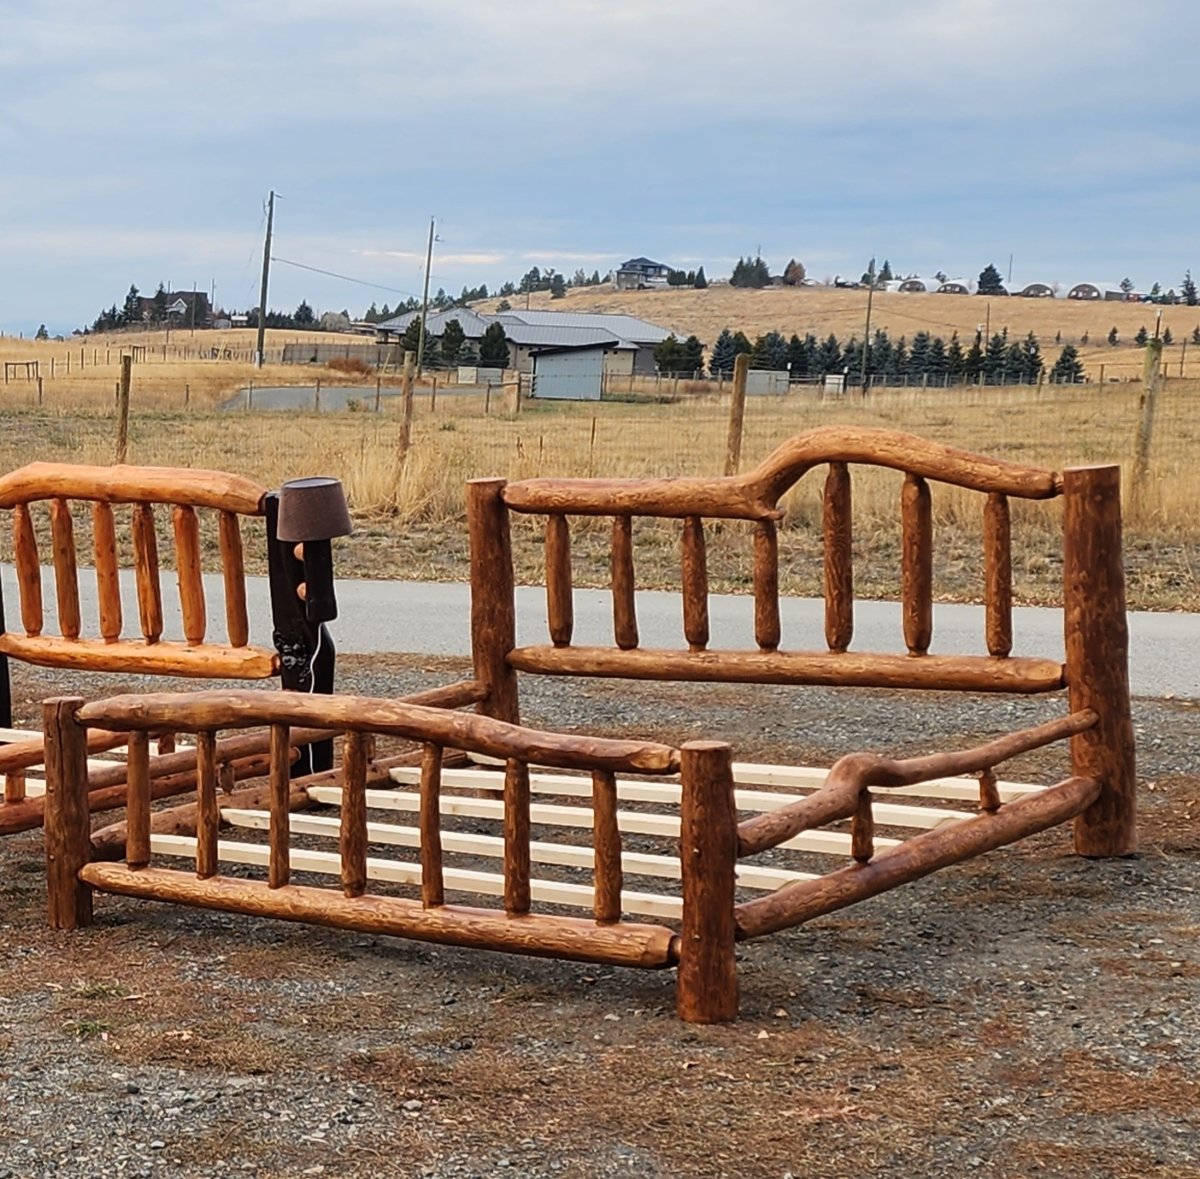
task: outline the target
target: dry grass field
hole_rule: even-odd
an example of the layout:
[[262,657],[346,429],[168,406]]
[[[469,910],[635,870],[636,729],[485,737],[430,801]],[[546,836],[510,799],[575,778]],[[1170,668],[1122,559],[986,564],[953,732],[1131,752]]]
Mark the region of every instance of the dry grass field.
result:
[[[1175,341],[1163,353],[1171,375],[1179,375],[1182,360],[1186,375],[1200,376],[1200,346],[1184,345],[1200,322],[1200,307],[1039,299],[878,292],[873,301],[871,329],[885,329],[893,339],[925,330],[948,339],[956,330],[965,344],[988,322],[993,333],[1007,328],[1011,338],[1020,339],[1033,330],[1051,364],[1056,356],[1055,336],[1078,347],[1090,379],[1099,379],[1099,365],[1105,365],[1105,378],[1140,376],[1143,351],[1132,343],[1140,325],[1152,333],[1159,310]],[[773,329],[787,335],[813,333],[822,339],[832,332],[843,342],[864,332],[867,291],[776,287],[760,290],[736,289],[721,283],[700,291],[689,288],[618,292],[609,287],[569,289],[566,300],[551,300],[548,292],[530,295],[531,308],[632,314],[675,331],[681,337],[694,333],[709,347],[723,328],[743,331],[751,339]],[[1121,343],[1115,348],[1107,344],[1108,332],[1116,325]],[[492,311],[499,300],[489,300],[480,308]],[[509,301],[524,307],[524,295]]]
[[[382,413],[218,412],[211,407],[247,383],[348,383],[340,373],[276,364],[256,371],[246,362],[153,355],[134,366],[130,462],[236,469],[270,486],[290,477],[321,472],[340,476],[348,489],[360,530],[343,548],[342,570],[360,575],[453,579],[465,576],[462,483],[473,476],[717,474],[722,468],[728,408],[717,396],[670,403],[524,403],[517,417],[475,395],[440,396],[432,409],[428,385],[418,392],[413,448],[406,464],[398,461],[399,399],[384,399]],[[1082,462],[1119,461],[1130,471],[1139,414],[1137,384],[1103,386],[872,392],[870,397],[823,398],[812,389],[783,398],[750,398],[742,460],[752,465],[792,433],[824,424],[884,425],[1020,462],[1056,467]],[[1199,608],[1200,590],[1191,561],[1198,530],[1192,505],[1200,498],[1200,424],[1194,412],[1200,381],[1171,379],[1159,404],[1149,480],[1127,530],[1131,604],[1151,608]],[[0,469],[10,469],[34,458],[105,463],[113,458],[115,365],[88,367],[88,363],[46,379],[42,407],[27,382],[12,381],[4,392],[7,426],[0,439]],[[861,596],[894,596],[898,563],[898,479],[890,472],[863,470],[855,475],[857,586]],[[942,487],[935,492],[939,596],[963,601],[980,595],[980,504],[968,494]],[[1055,599],[1060,579],[1055,505],[1019,504],[1016,511],[1015,588],[1023,601]],[[819,475],[806,479],[789,497],[782,574],[785,592],[820,593]],[[748,586],[747,539],[737,526],[715,527],[709,551],[714,587],[735,591]],[[676,534],[646,524],[639,533],[639,576],[645,585],[670,585],[677,571]],[[576,543],[576,577],[580,584],[606,584],[607,550],[604,530],[584,524]],[[515,535],[523,578],[540,580],[541,546],[532,522]],[[29,354],[29,343],[4,340],[0,355]],[[276,349],[294,333],[273,333],[267,347]],[[35,350],[44,357],[65,346],[44,343]],[[367,381],[362,404],[370,407],[373,382]]]

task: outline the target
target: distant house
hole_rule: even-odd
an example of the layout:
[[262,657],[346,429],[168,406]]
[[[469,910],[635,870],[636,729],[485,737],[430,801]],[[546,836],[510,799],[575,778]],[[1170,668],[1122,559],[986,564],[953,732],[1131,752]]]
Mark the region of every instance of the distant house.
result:
[[919,293],[934,292],[939,289],[939,282],[935,279],[925,279],[914,276],[900,281],[897,290],[904,293]]
[[[212,326],[214,316],[207,292],[181,291],[179,292],[167,292],[165,311],[168,322],[182,326],[205,328]],[[152,321],[155,311],[155,297],[141,296],[139,300],[142,318],[147,321]]]
[[645,257],[638,257],[627,261],[616,271],[615,284],[618,290],[634,290],[666,286],[670,267]]
[[967,295],[973,293],[972,289],[974,284],[968,280],[964,279],[948,279],[940,284],[936,289],[936,293],[963,295]]
[[1055,293],[1053,288],[1048,284],[1040,282],[1033,282],[1019,289],[1015,289],[1010,293],[1017,297],[1034,298],[1053,298]]
[[1072,300],[1093,301],[1101,300],[1110,301],[1121,301],[1125,300],[1125,294],[1117,284],[1086,282],[1081,282],[1072,287],[1068,292],[1067,298]]

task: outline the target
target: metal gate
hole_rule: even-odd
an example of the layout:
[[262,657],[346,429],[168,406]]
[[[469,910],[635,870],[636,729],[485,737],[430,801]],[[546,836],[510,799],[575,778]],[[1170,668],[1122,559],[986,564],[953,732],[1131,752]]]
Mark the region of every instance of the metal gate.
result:
[[602,347],[535,353],[531,396],[545,399],[600,400],[605,351]]

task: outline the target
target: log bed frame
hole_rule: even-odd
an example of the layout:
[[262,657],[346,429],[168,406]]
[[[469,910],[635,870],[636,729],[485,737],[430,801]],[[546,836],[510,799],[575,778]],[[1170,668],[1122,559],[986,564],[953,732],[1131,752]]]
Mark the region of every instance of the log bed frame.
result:
[[[64,698],[46,704],[50,921],[62,929],[91,923],[93,890],[451,944],[622,965],[677,968],[678,1015],[691,1022],[729,1021],[737,1015],[736,943],[799,924],[1072,819],[1077,854],[1120,857],[1136,850],[1134,749],[1127,674],[1119,468],[1086,466],[1055,473],[976,456],[888,430],[821,429],[788,440],[752,472],[726,478],[473,480],[468,486],[474,679],[427,695],[421,703],[254,692],[129,696],[91,704]],[[968,750],[897,760],[865,752],[841,758],[830,771],[737,764],[727,743],[696,740],[680,746],[531,731],[519,725],[517,672],[703,682],[840,685],[1010,693],[1067,692],[1067,715]],[[881,465],[901,472],[903,655],[852,652],[851,464]],[[986,656],[932,655],[932,481],[972,489],[983,496]],[[1065,662],[1013,656],[1009,500],[1011,496],[1063,500]],[[823,510],[826,651],[783,649],[779,612],[776,526],[783,494],[818,464],[828,464]],[[631,524],[634,516],[680,519],[684,649],[655,651],[639,647]],[[704,519],[752,522],[756,648],[736,651],[709,650]],[[569,516],[611,516],[614,647],[573,647]],[[517,647],[510,515],[545,515],[548,645]],[[86,808],[86,732],[131,732],[128,822],[92,841]],[[151,813],[145,735],[163,728],[197,733],[201,755],[197,805],[187,813]],[[220,800],[211,752],[220,730],[270,725],[270,771],[264,806]],[[298,725],[344,732],[341,771],[298,782],[288,780],[287,750]],[[1012,757],[1066,739],[1070,744],[1070,776],[1050,787],[998,782],[994,769]],[[421,747],[408,766],[374,759],[372,733],[407,738]],[[783,853],[843,858],[832,871],[799,872]],[[676,891],[646,893],[625,888],[630,874],[678,880]],[[500,909],[446,903],[446,891],[499,895]],[[498,874],[446,864],[454,855],[501,859]],[[266,866],[265,880],[221,876],[220,862]],[[419,849],[412,863],[367,854],[380,843]],[[416,826],[369,821],[370,810],[416,812]],[[454,828],[454,816],[497,823],[496,837]],[[533,836],[564,827],[590,832],[583,845]],[[294,835],[338,840],[337,853],[292,846]],[[195,860],[194,872],[150,866],[152,854]],[[370,880],[416,888],[416,897],[368,893]],[[297,873],[340,877],[340,892],[291,879]],[[629,847],[631,837],[666,840],[675,856]],[[221,828],[257,831],[265,843],[227,841]],[[315,803],[340,806],[340,816],[293,814]],[[536,879],[532,864],[554,865],[559,879]],[[590,910],[586,918],[557,915],[562,905]],[[465,768],[446,764],[451,750],[466,752]],[[583,885],[560,879],[570,868],[587,874]],[[947,808],[974,799],[977,810]]]
[[[317,632],[307,623],[296,589],[302,579],[302,565],[274,534],[277,496],[245,478],[218,471],[120,465],[108,467],[36,462],[0,477],[0,508],[11,514],[14,565],[19,596],[20,630],[8,629],[0,595],[0,774],[5,782],[0,803],[0,836],[37,827],[43,821],[43,734],[12,728],[9,659],[58,669],[210,679],[261,680],[278,677],[288,689],[332,691],[334,651],[325,634],[316,661]],[[250,643],[242,533],[244,519],[265,516],[274,618],[274,650]],[[159,755],[149,764],[154,797],[164,797],[196,787],[196,750],[175,750],[171,730],[156,732]],[[98,636],[82,634],[74,501],[89,505],[97,594]],[[160,570],[155,508],[170,508],[183,640],[164,639],[163,577]],[[203,514],[214,514],[224,596],[225,642],[212,641],[201,566]],[[265,774],[268,744],[265,735],[245,735],[218,748],[215,766],[225,783]],[[126,636],[122,607],[117,519],[113,507],[128,505],[140,638]],[[90,765],[90,806],[96,812],[124,805],[124,763],[94,759]],[[47,634],[34,504],[47,503],[57,633]],[[316,729],[296,734],[291,757],[300,773],[333,757],[328,735]],[[125,745],[125,735],[98,731],[88,736],[88,752],[102,754]]]

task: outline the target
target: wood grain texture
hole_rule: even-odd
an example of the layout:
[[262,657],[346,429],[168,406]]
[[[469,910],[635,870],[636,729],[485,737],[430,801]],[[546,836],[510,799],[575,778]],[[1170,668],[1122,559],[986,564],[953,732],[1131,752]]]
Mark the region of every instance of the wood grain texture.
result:
[[754,528],[753,552],[754,612],[755,640],[760,650],[769,651],[777,649],[781,640],[781,630],[779,602],[778,547],[777,529],[773,520],[757,522]]
[[115,522],[111,505],[100,501],[92,503],[93,552],[97,590],[100,635],[106,643],[120,639],[123,621]]
[[823,553],[826,643],[830,651],[843,652],[849,648],[853,635],[853,565],[852,488],[849,470],[844,462],[830,463],[823,493]]
[[176,503],[236,512],[247,515],[262,515],[265,489],[240,476],[197,468],[141,467],[129,465],[95,466],[46,462],[34,462],[0,477],[0,508],[56,497],[118,503]]
[[933,543],[931,500],[928,484],[923,478],[906,473],[901,493],[902,553],[901,588],[904,638],[910,654],[923,655],[928,651],[932,638],[932,599]]
[[683,1021],[702,1023],[728,1022],[737,1018],[738,988],[734,953],[735,937],[734,903],[737,827],[730,746],[722,743],[696,741],[682,746],[682,799],[680,813],[680,852],[683,911],[678,947],[677,1013]]
[[515,759],[509,759],[506,764],[504,783],[503,837],[504,841],[504,903],[506,912],[511,915],[527,914],[530,908],[530,789],[528,763]]
[[127,829],[126,864],[132,869],[145,868],[150,862],[151,776],[150,767],[149,735],[144,732],[136,732],[129,735],[127,763],[127,808],[126,815]]
[[44,625],[40,564],[36,538],[30,512],[26,505],[17,503],[12,512],[14,560],[19,590],[22,624],[27,636],[33,637],[40,636]]
[[185,639],[189,647],[203,644],[207,627],[205,598],[202,576],[199,520],[195,509],[187,505],[175,505],[172,512],[178,585]]
[[555,646],[570,646],[573,629],[573,593],[570,532],[567,518],[559,513],[547,517],[544,542],[548,623],[551,640]]
[[87,796],[87,766],[86,733],[75,717],[82,700],[78,698],[56,698],[43,704],[43,731],[45,735],[46,792],[45,797],[45,846],[49,924],[56,929],[73,929],[92,924],[92,900],[90,887],[80,879],[80,872],[90,859],[90,826]]
[[243,546],[238,515],[229,511],[221,511],[218,517],[218,537],[222,568],[228,642],[235,648],[245,647],[249,641],[249,632]]
[[1004,805],[996,814],[982,814],[962,822],[918,834],[876,855],[869,864],[855,864],[813,880],[786,886],[769,895],[738,905],[736,914],[740,938],[750,938],[798,925],[934,872],[1070,820],[1086,808],[1097,796],[1100,786],[1092,779],[1072,778],[1045,791]]
[[341,881],[344,895],[349,898],[362,896],[366,892],[367,878],[367,830],[366,785],[368,757],[367,736],[360,732],[347,732],[344,737],[342,762],[343,778],[340,818],[340,835]]
[[270,823],[268,833],[270,856],[268,867],[268,888],[280,888],[290,882],[290,840],[289,819],[292,808],[292,789],[290,779],[290,769],[294,753],[290,728],[286,725],[276,724],[270,726],[270,763],[268,787]]
[[1063,666],[1053,661],[1035,658],[997,659],[985,656],[913,656],[851,652],[791,652],[655,650],[617,651],[604,647],[573,647],[569,649],[519,647],[509,655],[509,665],[520,671],[548,674],[695,682],[719,682],[958,690],[1028,694],[1054,691],[1064,687]]
[[614,639],[619,649],[626,650],[638,648],[639,636],[636,612],[635,575],[632,538],[632,519],[628,516],[617,515],[613,519],[611,549],[611,583],[614,624]]
[[440,813],[441,774],[443,761],[443,750],[435,744],[424,743],[421,750],[419,823],[422,903],[427,907],[439,906],[445,903]]
[[55,575],[56,594],[59,630],[64,638],[75,639],[79,638],[81,624],[76,551],[74,537],[73,520],[69,503],[64,499],[56,497],[50,501],[50,514],[53,564]]
[[488,696],[476,706],[482,715],[511,723],[519,721],[519,708],[516,676],[506,660],[515,643],[515,605],[510,527],[504,498],[505,480],[484,479],[467,482],[467,518],[470,548],[471,586],[471,636],[475,678],[488,687]]
[[1115,466],[1073,468],[1064,473],[1064,615],[1068,693],[1072,709],[1093,709],[1100,718],[1095,728],[1077,735],[1072,742],[1073,773],[1099,781],[1100,796],[1075,823],[1075,850],[1087,856],[1121,856],[1136,852],[1136,761],[1128,678],[1128,626],[1126,617],[1120,491],[1120,469]]
[[419,901],[372,895],[348,899],[328,889],[292,885],[275,891],[250,881],[227,878],[198,880],[182,872],[153,868],[134,873],[119,863],[91,863],[81,873],[89,885],[109,893],[255,916],[266,916],[370,934],[405,937],[435,943],[592,963],[661,969],[671,964],[672,930],[660,925],[625,923],[603,927],[588,919],[530,914],[516,918],[493,910],[451,905],[425,909]]
[[196,873],[199,878],[206,879],[215,876],[218,871],[219,809],[217,786],[217,762],[215,750],[216,739],[212,732],[201,731],[196,736],[197,811],[197,840]]
[[709,642],[708,583],[706,547],[703,520],[698,516],[688,516],[684,521],[681,536],[681,581],[684,633],[691,651],[703,651]]
[[163,627],[163,618],[156,531],[153,507],[147,503],[136,503],[133,508],[132,525],[136,582],[139,607],[139,619],[143,635],[148,643],[154,644],[161,638]]
[[185,695],[170,693],[118,696],[82,706],[79,718],[91,727],[118,729],[141,728],[196,732],[206,729],[250,728],[273,723],[314,726],[341,731],[366,731],[481,753],[504,760],[514,758],[552,768],[597,769],[647,773],[670,773],[679,768],[678,751],[660,743],[558,734],[520,727],[484,717],[394,700],[349,696],[310,696],[292,691],[231,690],[199,691]]
[[275,652],[253,647],[235,648],[205,644],[198,647],[190,647],[175,641],[163,641],[80,639],[71,640],[52,636],[25,636],[3,633],[0,637],[0,652],[34,665],[85,671],[106,671],[216,679],[267,679],[278,674],[279,660]]
[[3,803],[8,804],[22,802],[26,797],[26,778],[24,769],[15,769],[4,773],[3,798]]
[[851,821],[851,855],[856,862],[862,864],[869,863],[874,854],[874,841],[875,825],[870,790],[865,788],[859,791]]
[[1012,593],[1011,518],[1009,502],[1006,496],[993,492],[988,495],[984,508],[983,542],[984,546],[984,585],[986,641],[989,654],[999,657],[1007,657],[1012,651]]
[[615,775],[610,771],[595,771],[592,775],[592,792],[595,914],[597,922],[604,924],[618,922],[621,917],[623,876],[621,837],[618,824],[618,799]]

